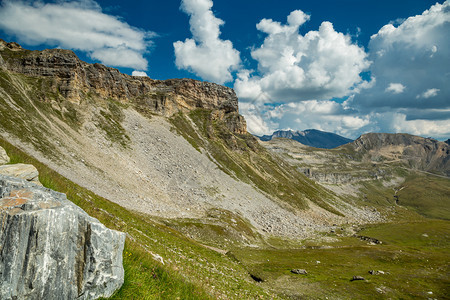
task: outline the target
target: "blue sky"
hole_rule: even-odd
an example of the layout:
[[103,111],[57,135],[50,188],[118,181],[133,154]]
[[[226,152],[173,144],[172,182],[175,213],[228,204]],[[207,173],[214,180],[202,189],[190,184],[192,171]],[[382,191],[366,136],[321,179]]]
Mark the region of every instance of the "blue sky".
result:
[[37,49],[56,47],[73,49],[82,59],[91,62],[100,62],[129,74],[146,74],[153,79],[162,79],[187,77],[219,83],[234,88],[240,99],[240,110],[247,120],[249,131],[256,134],[266,134],[278,129],[302,130],[312,128],[333,132],[353,138],[368,131],[403,132],[442,139],[450,138],[450,37],[450,2],[421,0],[397,1],[348,0],[306,1],[243,0],[121,1],[116,0],[96,1],[89,0],[69,1],[2,1],[0,7],[0,38],[9,41],[17,41],[26,48]]

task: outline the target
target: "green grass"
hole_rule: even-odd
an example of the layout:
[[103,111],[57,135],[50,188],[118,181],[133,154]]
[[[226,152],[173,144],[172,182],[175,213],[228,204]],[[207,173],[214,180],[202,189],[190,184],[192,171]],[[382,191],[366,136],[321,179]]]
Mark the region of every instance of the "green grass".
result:
[[38,94],[33,93],[33,90],[27,82],[27,80],[38,80],[18,74],[13,74],[0,70],[0,90],[3,90],[12,99],[13,103],[12,107],[6,97],[0,97],[0,127],[7,132],[13,134],[17,133],[17,137],[23,141],[31,144],[47,156],[58,159],[58,151],[50,144],[46,142],[45,133],[51,132],[48,127],[45,118],[41,115],[40,110],[46,113],[51,112],[50,104],[43,101]]
[[[185,237],[177,231],[159,222],[155,222],[152,218],[146,215],[130,211],[95,194],[68,180],[38,161],[23,152],[0,137],[0,146],[4,148],[11,159],[10,163],[26,163],[33,164],[39,171],[39,178],[44,186],[66,194],[69,199],[89,214],[110,228],[122,231],[127,233],[124,256],[125,282],[122,288],[111,299],[178,299],[213,299],[220,296],[231,299],[243,299],[268,296],[261,288],[253,284],[247,272],[242,266],[226,256],[211,250],[192,240]],[[156,253],[164,258],[166,265],[154,261],[150,252]]]
[[189,121],[181,112],[176,114],[169,119],[172,124],[173,125],[176,132],[184,137],[197,151],[201,152],[201,147],[205,146],[204,145],[203,140],[202,140],[194,129],[189,122]]
[[410,208],[423,215],[429,217],[450,220],[450,179],[442,178],[433,175],[413,174],[408,177],[406,181],[402,184],[401,189],[398,193],[398,204]]
[[183,219],[180,218],[176,219],[162,220],[163,223],[206,245],[217,247],[224,249],[228,249],[234,245],[255,244],[264,244],[264,239],[258,234],[253,226],[249,222],[242,218],[238,214],[222,209],[210,209],[205,217],[201,219],[191,219],[187,218]]
[[[264,280],[263,285],[275,291],[280,291],[280,296],[296,298],[313,298],[338,297],[342,299],[425,298],[429,296],[428,291],[433,292],[432,298],[442,299],[448,296],[450,291],[449,265],[450,255],[450,221],[426,220],[422,222],[415,222],[373,225],[362,231],[358,234],[377,238],[384,242],[380,245],[369,245],[364,241],[350,237],[339,238],[337,243],[328,243],[327,247],[319,248],[308,246],[298,249],[235,249],[231,252],[251,273]],[[307,269],[308,275],[295,275],[289,271],[295,268]],[[368,270],[380,270],[386,273],[378,275],[369,275]],[[365,281],[350,281],[355,275],[364,276]]]

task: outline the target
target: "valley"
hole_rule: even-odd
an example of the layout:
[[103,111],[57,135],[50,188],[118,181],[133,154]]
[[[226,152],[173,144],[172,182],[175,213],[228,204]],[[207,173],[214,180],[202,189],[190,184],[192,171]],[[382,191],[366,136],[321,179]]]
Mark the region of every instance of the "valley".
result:
[[[449,262],[450,208],[449,145],[435,140],[406,135],[367,134],[352,142],[333,149],[317,149],[283,137],[261,142],[247,132],[244,118],[239,115],[238,100],[232,89],[213,84],[187,79],[161,81],[127,75],[98,64],[91,65],[81,61],[69,50],[27,51],[17,44],[0,41],[0,146],[5,149],[12,163],[30,163],[39,170],[39,178],[44,186],[67,194],[69,199],[110,228],[127,233],[124,255],[125,284],[111,299],[274,299],[431,298],[442,299],[450,295]],[[292,269],[305,269],[306,275],[291,273]],[[354,276],[362,276],[363,280],[352,280]]]

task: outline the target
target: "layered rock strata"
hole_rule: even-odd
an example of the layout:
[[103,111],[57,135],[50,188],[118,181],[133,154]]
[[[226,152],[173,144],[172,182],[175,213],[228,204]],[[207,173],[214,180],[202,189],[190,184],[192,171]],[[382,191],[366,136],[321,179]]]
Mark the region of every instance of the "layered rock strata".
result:
[[[222,116],[234,122],[227,122],[231,130],[236,133],[246,133],[246,124],[242,117],[238,118],[238,99],[233,89],[212,83],[188,79],[153,80],[148,77],[129,76],[121,73],[116,69],[99,64],[91,64],[81,61],[73,51],[60,49],[48,49],[41,51],[35,51],[25,50],[16,43],[7,43],[0,39],[0,67],[9,71],[26,75],[51,78],[51,89],[73,103],[80,103],[90,94],[126,103],[134,103],[153,112],[167,116],[171,116],[180,111],[190,111],[197,108],[222,111]],[[229,115],[236,116],[231,119]]]

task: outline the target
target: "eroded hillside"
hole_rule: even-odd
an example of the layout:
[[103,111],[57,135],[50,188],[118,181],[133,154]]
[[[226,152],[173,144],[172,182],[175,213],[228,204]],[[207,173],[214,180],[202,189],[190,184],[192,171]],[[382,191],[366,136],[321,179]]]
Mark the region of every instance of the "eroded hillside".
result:
[[[231,89],[218,85],[187,79],[159,81],[148,78],[128,76],[98,64],[91,65],[81,61],[71,51],[58,49],[39,51],[27,51],[14,43],[1,42],[1,113],[2,136],[14,144],[24,149],[71,180],[125,207],[166,219],[181,218],[186,219],[182,225],[177,221],[174,226],[181,230],[199,222],[206,223],[205,227],[227,224],[230,236],[242,236],[241,242],[251,243],[255,236],[269,234],[294,238],[309,236],[316,230],[326,230],[330,225],[349,221],[368,222],[381,220],[378,212],[349,205],[293,168],[289,168],[259,145],[256,139],[246,132],[245,120],[238,113],[237,97]],[[235,227],[237,220],[246,229],[242,235]],[[231,218],[223,218],[221,213],[230,214]]]
[[[214,84],[185,79],[161,81],[125,75],[112,68],[80,61],[72,51],[63,50],[27,51],[17,44],[0,41],[0,142],[16,162],[30,161],[40,169],[45,185],[67,193],[69,198],[113,228],[127,232],[125,283],[117,298],[134,297],[137,292],[143,297],[186,296],[185,292],[194,289],[193,297],[234,299],[290,297],[324,297],[338,293],[345,298],[356,294],[368,298],[380,290],[388,297],[421,296],[425,287],[433,286],[437,295],[445,295],[445,279],[437,269],[445,259],[446,242],[429,253],[429,246],[440,242],[433,236],[447,232],[445,221],[432,223],[402,206],[424,190],[414,190],[401,185],[425,179],[409,169],[419,167],[374,159],[354,149],[323,150],[281,145],[277,139],[268,143],[269,151],[246,131],[245,121],[238,111],[238,100],[233,90]],[[424,234],[434,234],[430,241],[410,250],[420,236],[404,243],[398,243],[399,232],[386,247],[371,242],[387,238],[396,225],[388,224],[385,231],[370,231],[372,223],[409,220],[431,224],[426,227],[414,224],[410,228],[420,227]],[[402,268],[392,268],[392,273],[369,282],[364,286],[348,286],[349,277],[373,264],[387,269],[399,256],[401,264],[418,274],[417,290],[407,290]],[[447,178],[440,181],[426,177],[434,187],[436,198],[448,208]],[[412,255],[427,257],[433,270],[422,270],[421,266],[407,259]],[[425,207],[410,206],[422,213],[425,208],[433,207],[432,216],[448,214],[433,202]],[[300,277],[289,271],[293,268],[308,268],[309,277]],[[156,286],[156,290],[143,290],[142,286]],[[428,282],[429,274],[433,274],[434,282]],[[377,238],[366,237],[361,235],[375,234]],[[156,259],[158,263],[150,264],[149,260]],[[404,278],[397,284],[395,278]]]

